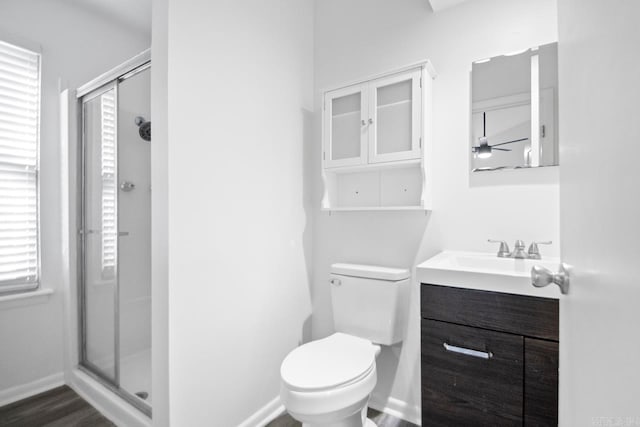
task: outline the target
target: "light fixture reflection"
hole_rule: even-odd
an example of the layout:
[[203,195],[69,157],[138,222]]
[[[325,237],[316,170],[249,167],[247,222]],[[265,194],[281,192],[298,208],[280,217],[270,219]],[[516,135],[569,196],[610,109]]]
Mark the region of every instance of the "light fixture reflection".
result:
[[487,141],[486,138],[480,138],[480,144],[477,148],[476,151],[478,159],[479,158],[484,159],[488,158],[492,156],[492,150],[491,146],[489,146]]
[[504,151],[512,151],[511,149],[503,148],[504,147],[496,148],[496,147],[514,143],[528,140],[528,138],[522,138],[514,140],[491,145],[489,145],[487,136],[486,135],[486,112],[483,112],[483,136],[478,138],[479,145],[476,147],[472,147],[472,151],[476,157],[482,159],[486,159],[492,156],[493,150]]

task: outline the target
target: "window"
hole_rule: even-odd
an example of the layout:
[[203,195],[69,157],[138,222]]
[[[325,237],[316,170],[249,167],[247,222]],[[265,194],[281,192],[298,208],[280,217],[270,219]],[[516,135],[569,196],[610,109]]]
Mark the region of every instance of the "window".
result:
[[38,158],[39,138],[40,88],[40,55],[7,43],[0,42],[0,292],[10,292],[37,288],[39,283]]

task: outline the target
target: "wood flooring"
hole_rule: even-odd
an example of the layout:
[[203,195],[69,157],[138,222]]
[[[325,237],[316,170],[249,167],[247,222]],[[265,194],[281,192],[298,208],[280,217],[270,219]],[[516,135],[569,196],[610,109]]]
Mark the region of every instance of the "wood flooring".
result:
[[[37,395],[5,406],[0,408],[0,427],[115,427],[115,425],[103,416],[94,408],[67,386],[62,386]],[[377,411],[369,408],[368,415],[379,427],[418,427],[411,423]],[[293,419],[287,414],[283,414],[265,427],[301,427],[301,423]]]
[[99,412],[67,386],[62,386],[37,395],[0,407],[0,426],[5,427],[114,427],[116,426],[103,416]]

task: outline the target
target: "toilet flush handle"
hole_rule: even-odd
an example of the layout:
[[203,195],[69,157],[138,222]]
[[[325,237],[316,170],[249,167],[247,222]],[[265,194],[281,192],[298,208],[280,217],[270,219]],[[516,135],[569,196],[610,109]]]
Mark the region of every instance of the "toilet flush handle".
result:
[[341,285],[341,281],[338,279],[332,279],[331,278],[330,283],[335,286],[339,286]]

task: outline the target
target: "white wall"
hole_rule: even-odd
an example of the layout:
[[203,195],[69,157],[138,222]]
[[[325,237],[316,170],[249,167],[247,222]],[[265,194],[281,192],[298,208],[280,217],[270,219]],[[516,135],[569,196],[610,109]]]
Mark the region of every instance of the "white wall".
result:
[[143,50],[149,46],[149,39],[114,22],[73,7],[66,3],[48,0],[5,0],[0,3],[0,39],[33,48],[40,47],[42,55],[41,165],[40,179],[42,247],[42,287],[54,289],[54,293],[49,300],[23,304],[10,308],[0,305],[0,392],[10,390],[61,373],[63,369],[63,276],[61,212],[61,184],[59,128],[59,79],[62,88],[79,86]]
[[[302,340],[310,314],[309,257],[310,213],[304,210],[306,180],[303,171],[305,147],[309,142],[310,109],[313,103],[313,5],[311,0],[218,0],[170,0],[168,20],[168,203],[169,344],[170,420],[174,426],[207,425],[234,426],[242,422],[277,397],[280,383],[279,367],[286,354]],[[165,319],[156,317],[153,326],[161,325]],[[154,190],[156,180],[162,181],[162,176],[154,174]]]
[[151,147],[151,181],[153,190],[151,197],[151,227],[152,238],[151,255],[152,269],[151,276],[152,306],[152,371],[153,425],[158,426],[169,426],[169,373],[168,362],[169,358],[168,285],[168,73],[168,0],[154,0],[152,11],[152,51],[153,65],[151,71],[151,110],[153,118],[153,143]]
[[[469,155],[470,70],[472,61],[558,40],[556,0],[476,0],[432,15],[425,0],[351,0],[316,0],[315,35],[315,72],[316,106],[320,105],[322,89],[389,70],[427,58],[431,59],[439,75],[434,83],[433,174],[434,208],[432,213],[335,213],[330,216],[319,211],[321,184],[318,168],[320,163],[320,140],[315,141],[315,201],[313,308],[313,334],[315,338],[330,334],[333,328],[329,289],[327,285],[328,269],[331,263],[339,261],[410,267],[443,249],[497,251],[497,246],[486,243],[487,238],[506,239],[511,246],[517,237],[526,241],[552,239],[553,247],[541,247],[544,255],[558,255],[558,199],[557,168],[511,171],[469,176]],[[415,285],[409,315],[408,335],[403,347],[384,350],[379,360],[380,375],[376,393],[379,402],[390,396],[406,402],[415,408],[420,403],[419,294]],[[316,113],[316,127],[321,117]]]

